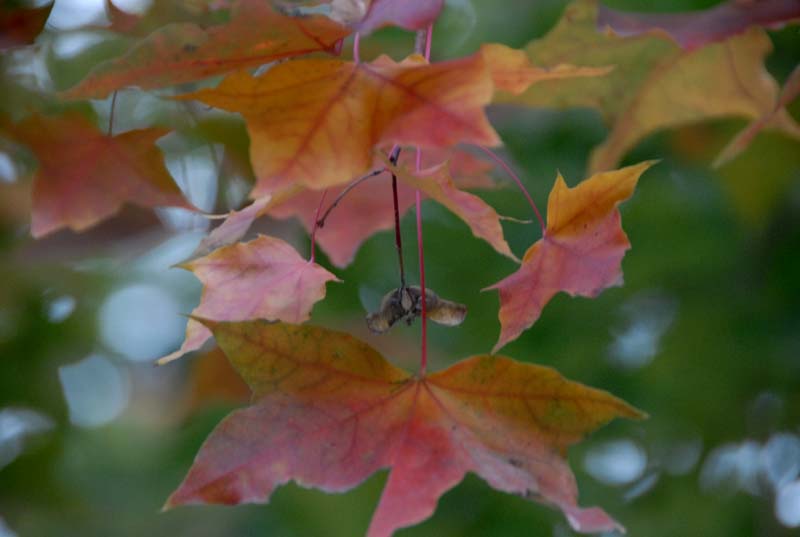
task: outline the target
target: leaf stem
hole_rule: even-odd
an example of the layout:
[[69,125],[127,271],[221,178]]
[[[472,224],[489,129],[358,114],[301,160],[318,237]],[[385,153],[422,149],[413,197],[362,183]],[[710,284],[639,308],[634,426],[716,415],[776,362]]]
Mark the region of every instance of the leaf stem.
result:
[[425,271],[424,266],[424,253],[422,227],[421,206],[421,195],[419,189],[415,193],[416,222],[419,263],[421,298],[421,322],[422,326],[421,339],[421,346],[420,377],[424,377],[426,372],[427,364],[427,320]]
[[[421,191],[415,190],[415,204],[419,268],[421,296],[421,356],[419,377],[425,377],[428,358],[427,353],[427,304],[422,226],[421,203]],[[415,43],[415,52],[424,54],[426,61],[430,60],[433,25],[432,22],[426,30],[417,32]],[[415,169],[416,173],[421,172],[422,150],[417,146],[416,150]]]
[[360,33],[356,32],[354,36],[353,47],[353,59],[356,64],[360,64]]
[[[400,280],[400,285],[401,293],[406,287],[406,283],[402,247],[402,238],[400,226],[400,220],[398,194],[397,181],[396,173],[392,173],[392,187],[394,215],[395,240],[398,257]],[[395,146],[390,155],[389,159],[392,164],[396,166],[400,151],[400,146]]]
[[476,146],[485,153],[504,169],[506,172],[516,183],[532,208],[539,222],[543,237],[546,231],[546,226],[543,218],[538,208],[527,190],[515,172],[498,155],[488,148],[481,146]]
[[114,90],[111,103],[109,120],[108,131],[107,136],[111,137],[113,132],[114,116],[115,112],[115,108],[117,97],[117,91]]
[[327,193],[327,188],[323,192],[316,210],[314,221],[314,225],[311,236],[310,255],[309,263],[315,263],[315,256],[316,234],[317,230],[321,227],[319,224],[319,215]]
[[431,22],[428,26],[426,30],[425,46],[424,55],[426,61],[430,61],[432,42],[433,23]]

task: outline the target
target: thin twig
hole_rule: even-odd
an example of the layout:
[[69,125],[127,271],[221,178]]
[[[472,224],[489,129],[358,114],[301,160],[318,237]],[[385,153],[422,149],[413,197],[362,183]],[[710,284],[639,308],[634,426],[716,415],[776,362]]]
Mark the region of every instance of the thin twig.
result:
[[421,297],[421,322],[422,326],[421,337],[421,349],[420,376],[424,377],[427,366],[427,319],[426,288],[424,264],[424,253],[422,227],[421,204],[421,195],[419,189],[415,193],[416,222],[419,264]]
[[118,92],[114,90],[111,103],[108,131],[107,135],[111,138],[113,131],[114,118],[116,101]]
[[542,235],[544,235],[546,231],[546,226],[543,218],[538,208],[525,187],[517,175],[496,153],[485,147],[481,146],[476,146],[479,148],[503,168],[506,172],[516,183],[532,208],[540,224]]
[[353,181],[342,190],[325,212],[321,218],[315,218],[315,229],[324,227],[326,220],[332,211],[342,200],[349,192],[363,182],[382,173],[387,170],[384,167],[379,169],[376,169]]
[[[424,252],[422,226],[421,203],[421,193],[416,189],[415,196],[416,221],[419,265],[421,297],[421,344],[420,377],[425,377],[427,366],[427,302],[425,276]],[[432,22],[426,30],[417,32],[415,47],[415,52],[423,54],[427,62],[430,59],[433,26]],[[422,151],[418,146],[416,150],[415,169],[417,174],[421,171]]]
[[354,36],[353,47],[353,59],[356,64],[360,64],[360,33],[356,32]]
[[[392,185],[394,216],[395,239],[399,265],[401,295],[406,286],[402,246],[402,237],[400,227],[400,219],[397,180],[396,174],[392,172]],[[399,156],[400,150],[400,146],[395,146],[392,151],[389,159],[392,164],[396,166]]]

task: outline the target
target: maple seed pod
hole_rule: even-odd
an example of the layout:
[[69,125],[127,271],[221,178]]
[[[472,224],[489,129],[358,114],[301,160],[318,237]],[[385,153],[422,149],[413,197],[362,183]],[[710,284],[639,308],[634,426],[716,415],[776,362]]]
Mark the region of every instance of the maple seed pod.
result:
[[[381,301],[380,309],[367,315],[366,319],[367,325],[371,332],[378,334],[384,333],[400,320],[405,320],[409,326],[422,313],[421,292],[420,286],[409,286],[396,289],[386,294]],[[439,324],[447,326],[456,326],[462,323],[468,310],[465,305],[440,298],[435,292],[426,287],[426,314],[429,319]]]

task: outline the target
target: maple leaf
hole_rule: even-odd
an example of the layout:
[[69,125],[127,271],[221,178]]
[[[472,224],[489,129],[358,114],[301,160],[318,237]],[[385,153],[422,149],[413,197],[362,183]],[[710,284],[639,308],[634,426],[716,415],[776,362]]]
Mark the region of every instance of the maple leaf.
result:
[[335,52],[338,42],[351,32],[325,16],[289,17],[274,10],[269,3],[261,0],[241,0],[235,6],[230,23],[205,28],[193,23],[175,23],[164,26],[136,44],[123,56],[99,64],[77,85],[61,94],[64,98],[103,98],[113,91],[128,86],[136,86],[143,89],[158,88],[197,80],[239,69],[258,66],[275,60],[319,51]]
[[38,238],[64,227],[68,227],[75,231],[82,231],[115,214],[126,203],[133,203],[144,207],[163,206],[178,206],[193,209],[184,199],[165,166],[163,156],[155,144],[156,140],[168,133],[169,129],[151,128],[131,131],[111,137],[99,131],[91,121],[76,113],[68,113],[61,116],[48,117],[36,115],[29,116],[10,131],[10,135],[30,148],[38,160],[39,166],[34,178],[31,233]]
[[233,368],[223,351],[217,346],[208,352],[203,354],[192,361],[188,387],[186,409],[187,413],[191,413],[205,406],[217,403],[241,405],[248,402],[250,395],[250,390],[246,384]]
[[[193,272],[203,284],[201,302],[191,313],[206,318],[223,321],[238,321],[252,319],[279,320],[292,323],[300,323],[308,320],[313,305],[325,297],[325,286],[328,281],[341,281],[322,267],[301,257],[291,245],[275,237],[260,236],[254,240],[223,247],[206,256],[184,263],[181,267]],[[188,352],[199,349],[211,336],[211,332],[196,320],[190,319],[187,325],[185,341],[177,351],[161,358],[156,362],[161,365],[179,358]]]
[[[777,98],[778,86],[762,64],[772,44],[762,29],[754,28],[723,42],[692,51],[684,51],[661,32],[625,38],[597,32],[597,3],[590,0],[579,0],[567,7],[561,20],[546,36],[529,44],[525,49],[533,63],[541,65],[570,62],[599,66],[613,64],[615,69],[606,76],[544,81],[533,86],[518,96],[500,94],[496,100],[532,106],[568,107],[585,106],[598,109],[612,129],[605,142],[593,151],[589,169],[597,171],[613,168],[625,153],[645,136],[658,130],[720,117],[739,117],[757,119],[772,111]],[[770,127],[800,139],[800,126],[782,109],[770,122]]]
[[429,197],[444,206],[464,221],[468,225],[475,236],[486,241],[499,253],[517,261],[505,239],[500,221],[501,218],[493,208],[476,195],[458,189],[450,176],[446,165],[442,165],[417,173],[412,173],[406,168],[391,167],[392,171],[397,174],[398,179],[415,189],[422,191]]
[[492,82],[482,56],[477,54],[467,58],[432,64],[413,57],[399,64],[384,56],[371,63],[355,63],[332,59],[301,59],[277,65],[257,78],[245,72],[234,73],[222,81],[218,87],[184,95],[178,98],[199,100],[212,106],[241,113],[246,121],[251,141],[251,158],[257,181],[251,196],[259,197],[292,185],[320,189],[345,183],[367,171],[372,160],[374,147],[394,144],[420,146],[426,148],[445,148],[461,142],[493,146],[499,144],[499,139],[486,118],[483,108],[492,99]]
[[538,319],[545,304],[558,292],[563,291],[575,296],[596,297],[603,289],[622,283],[621,261],[630,244],[622,228],[618,204],[631,196],[639,178],[654,162],[650,161],[609,172],[599,173],[569,189],[559,173],[548,200],[547,224],[544,236],[526,251],[520,269],[489,288],[499,291],[501,333],[493,352],[515,339]]
[[[340,200],[335,213],[325,220],[324,226],[316,231],[316,242],[326,253],[335,266],[343,268],[349,265],[363,242],[377,232],[392,229],[394,225],[392,190],[388,173],[370,180],[365,184],[351,190]],[[492,188],[496,185],[487,174],[490,164],[465,151],[456,149],[445,151],[423,151],[422,162],[424,166],[441,164],[447,162],[455,185],[461,188]],[[277,219],[297,218],[310,234],[313,230],[315,213],[322,195],[320,191],[296,188],[293,192],[284,192],[263,211]],[[397,185],[399,214],[404,215],[414,204],[414,188],[401,181]],[[335,200],[347,186],[328,188],[326,200]],[[414,159],[414,152],[406,151],[400,153],[400,162],[407,165]],[[385,165],[381,159],[375,159],[373,163],[376,170]]]
[[367,34],[381,27],[389,25],[397,26],[409,30],[418,30],[423,29],[434,22],[444,6],[444,0],[372,0],[364,18],[357,26],[358,31],[363,34]]
[[657,29],[665,32],[683,48],[689,50],[695,49],[716,41],[721,41],[733,35],[743,32],[753,26],[766,26],[772,28],[778,28],[790,21],[800,18],[800,3],[795,0],[728,0],[705,10],[679,13],[657,14],[627,12],[612,9],[600,4],[598,16],[598,27],[608,28],[618,35],[625,36],[634,36],[644,34]]
[[568,64],[558,64],[551,67],[541,67],[533,64],[525,51],[511,48],[500,44],[491,43],[482,45],[480,52],[484,57],[490,70],[492,79],[496,90],[517,95],[522,93],[534,84],[544,81],[566,78],[604,76],[613,70],[613,66],[587,67],[578,67]]
[[786,107],[800,95],[800,66],[798,64],[789,76],[776,100],[775,107],[763,116],[753,121],[732,140],[720,153],[713,162],[713,167],[719,167],[731,161],[749,146],[757,135],[764,129],[768,127],[778,114],[787,114]]
[[577,506],[577,485],[562,453],[591,431],[616,417],[642,418],[641,412],[609,394],[565,379],[553,369],[519,362],[503,357],[473,356],[442,371],[418,378],[390,364],[376,350],[349,335],[315,327],[260,322],[222,323],[203,320],[253,393],[253,404],[226,417],[205,441],[184,481],[166,502],[165,508],[194,503],[238,504],[267,501],[274,489],[290,480],[328,492],[349,490],[383,467],[391,471],[367,534],[371,537],[389,537],[396,529],[420,522],[432,514],[441,495],[461,481],[467,472],[479,474],[491,487],[561,508],[574,529],[590,533],[622,528],[598,507],[583,509]]
[[[316,242],[325,252],[333,265],[343,268],[350,264],[362,243],[375,233],[394,228],[394,213],[391,181],[387,173],[372,180],[353,189],[342,198],[334,213],[325,222],[324,226],[316,231]],[[314,217],[322,195],[320,191],[305,189],[268,209],[270,216],[281,219],[296,217],[310,234],[315,223]],[[398,207],[401,215],[414,205],[414,189],[398,183]],[[336,199],[346,186],[329,188],[326,199]]]
[[110,25],[101,28],[118,33],[140,37],[145,36],[155,30],[170,23],[191,22],[203,27],[212,25],[220,10],[211,9],[210,2],[191,0],[174,0],[167,2],[153,2],[144,14],[129,13],[121,9],[111,0],[105,0],[105,6]]
[[264,214],[272,198],[268,196],[255,200],[246,207],[238,211],[231,211],[226,219],[207,236],[200,243],[190,258],[194,258],[206,255],[221,247],[231,244],[238,241],[245,236],[255,219]]
[[0,8],[0,50],[32,44],[37,36],[41,33],[48,18],[53,5],[52,3],[37,8],[13,7],[14,2],[5,2]]

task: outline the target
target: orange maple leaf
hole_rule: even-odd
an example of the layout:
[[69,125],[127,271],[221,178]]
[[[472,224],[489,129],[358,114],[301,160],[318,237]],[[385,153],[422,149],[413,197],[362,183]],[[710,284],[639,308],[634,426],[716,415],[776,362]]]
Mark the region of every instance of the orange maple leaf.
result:
[[178,98],[199,100],[212,106],[241,113],[246,120],[251,142],[251,158],[257,181],[251,195],[256,198],[291,185],[320,189],[345,183],[367,171],[372,161],[374,147],[395,144],[444,149],[460,142],[493,146],[499,144],[499,138],[485,116],[483,108],[492,98],[493,84],[482,55],[478,54],[463,59],[429,64],[415,56],[399,64],[384,56],[371,63],[355,63],[332,59],[302,59],[279,64],[257,78],[245,72],[234,73],[222,81],[218,87],[184,95]]
[[270,3],[259,0],[241,0],[234,8],[231,22],[205,29],[193,23],[177,23],[164,26],[139,42],[121,57],[100,63],[77,85],[61,94],[66,98],[103,98],[113,91],[128,86],[136,86],[143,89],[159,88],[197,80],[239,69],[254,67],[279,59],[320,51],[335,52],[337,45],[351,31],[324,16],[289,17],[274,10]]
[[[193,314],[221,321],[236,321],[252,319],[280,320],[293,323],[300,323],[308,320],[313,304],[324,298],[326,291],[325,286],[328,281],[339,281],[337,277],[317,264],[302,258],[291,245],[277,238],[266,236],[260,236],[255,240],[223,247],[206,256],[184,263],[181,267],[192,271],[204,285],[200,304],[193,310]],[[187,325],[185,340],[180,349],[159,359],[157,363],[164,364],[179,358],[188,352],[199,349],[211,336],[211,332],[199,322],[190,319]]]
[[78,113],[69,113],[62,116],[49,117],[34,115],[28,117],[9,131],[11,136],[31,149],[40,163],[33,184],[32,235],[38,238],[64,227],[68,227],[75,231],[82,231],[115,214],[126,203],[133,203],[144,207],[167,206],[193,207],[185,201],[165,166],[163,155],[155,144],[156,140],[168,133],[169,129],[151,128],[131,131],[111,137],[101,132],[87,119]]
[[383,467],[391,472],[367,534],[371,537],[389,537],[396,529],[420,522],[433,514],[439,497],[473,471],[495,488],[560,508],[574,529],[591,533],[622,528],[600,508],[578,508],[576,481],[563,455],[566,448],[615,417],[642,418],[641,412],[609,394],[565,379],[553,369],[519,362],[503,357],[473,356],[442,371],[419,378],[393,366],[371,347],[349,335],[315,327],[258,322],[220,323],[203,320],[253,393],[253,405],[230,414],[208,437],[183,483],[169,498],[164,508],[196,503],[238,504],[267,501],[275,488],[291,480],[329,492],[346,492]]
[[563,291],[575,296],[596,297],[603,289],[622,283],[621,261],[630,244],[622,228],[618,204],[631,196],[639,178],[654,162],[650,161],[613,171],[599,173],[570,189],[559,174],[548,199],[547,224],[544,236],[526,251],[520,269],[489,288],[498,290],[500,297],[500,312],[501,333],[493,352],[515,339],[538,319],[544,306],[556,293]]

